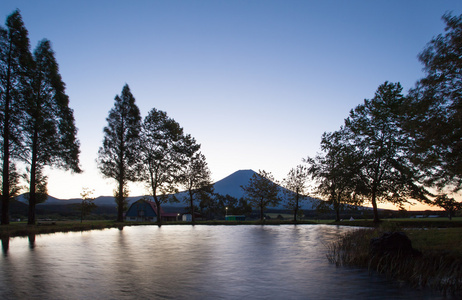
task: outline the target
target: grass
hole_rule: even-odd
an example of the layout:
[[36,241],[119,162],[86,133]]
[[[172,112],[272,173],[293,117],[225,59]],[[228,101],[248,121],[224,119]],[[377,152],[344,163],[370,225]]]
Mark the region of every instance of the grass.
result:
[[369,227],[386,226],[393,226],[401,228],[423,228],[427,229],[434,228],[462,228],[462,217],[456,217],[451,221],[447,218],[416,218],[414,219],[406,218],[384,219],[383,218],[379,224],[374,223],[373,220],[359,219],[352,221],[347,220],[338,222],[334,222],[327,220],[319,220],[319,223],[324,224],[333,224],[347,226]]
[[444,228],[438,229],[434,229],[426,230],[406,230],[406,233],[411,240],[414,248],[422,250],[429,253],[434,252],[444,253],[459,256],[462,258],[462,228]]
[[371,229],[361,229],[350,232],[328,246],[328,260],[337,265],[346,265],[362,267],[385,274],[389,277],[407,282],[414,287],[430,287],[441,291],[445,294],[454,294],[462,297],[462,228],[435,228],[423,230],[411,229],[403,230],[410,239],[414,248],[420,251],[422,255],[413,257],[397,255],[370,256],[369,245],[371,238],[380,236],[385,232],[398,231],[399,227],[395,224],[386,224],[382,227]]
[[24,222],[13,222],[8,225],[4,225],[0,226],[0,238],[12,237],[19,236],[27,236],[35,234],[44,234],[60,232],[82,231],[91,230],[100,230],[108,228],[115,228],[126,225],[112,221],[85,221],[81,223],[78,221],[47,221],[45,222],[37,222],[37,225],[29,225]]

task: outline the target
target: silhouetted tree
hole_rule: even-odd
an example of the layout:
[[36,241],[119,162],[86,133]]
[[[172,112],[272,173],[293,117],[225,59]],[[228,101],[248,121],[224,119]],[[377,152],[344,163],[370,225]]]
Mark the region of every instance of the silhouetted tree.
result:
[[[211,173],[208,167],[205,156],[201,152],[197,152],[191,155],[186,155],[182,173],[180,176],[180,182],[182,186],[187,190],[188,195],[184,200],[189,203],[190,210],[192,217],[192,223],[194,224],[195,220],[194,211],[194,201],[196,197],[205,194],[209,194],[213,193],[213,185],[211,179]],[[187,143],[186,147],[195,148],[199,148],[193,143]]]
[[448,214],[448,217],[450,221],[454,215],[456,211],[462,210],[462,203],[457,201],[453,198],[449,198],[446,194],[442,194],[442,195],[437,196],[434,201],[430,202],[429,204],[437,206],[444,209]]
[[250,204],[254,207],[260,210],[260,220],[263,221],[264,217],[264,211],[267,206],[276,206],[281,200],[279,196],[279,186],[275,182],[274,178],[271,173],[261,170],[257,173],[254,173],[246,186],[241,186],[245,193],[248,199]]
[[21,141],[21,134],[19,126],[23,116],[22,106],[24,87],[26,83],[27,76],[27,72],[32,60],[29,43],[28,32],[24,25],[20,12],[17,10],[6,18],[6,29],[0,27],[0,116],[2,159],[2,208],[1,225],[9,224],[9,199],[11,198],[9,181],[11,160],[12,156],[14,157],[14,150],[20,150],[18,146]]
[[348,133],[342,127],[340,130],[332,133],[324,133],[321,142],[321,149],[324,154],[319,154],[313,158],[308,157],[305,161],[308,165],[308,172],[315,183],[315,194],[327,200],[318,202],[317,210],[323,211],[328,207],[327,204],[332,204],[336,215],[336,221],[340,221],[340,210],[343,204],[350,203],[356,203],[357,200],[355,191],[361,182],[358,176],[360,173],[358,154],[354,151],[354,147],[348,144]]
[[240,198],[237,205],[234,209],[234,214],[241,215],[250,216],[252,212],[252,207],[245,198]]
[[401,121],[401,110],[403,106],[404,98],[401,93],[402,89],[401,85],[385,82],[377,90],[373,99],[365,100],[363,104],[356,107],[345,121],[345,129],[349,131],[349,143],[354,146],[356,153],[355,158],[359,159],[360,170],[359,174],[360,182],[356,188],[359,194],[363,196],[372,203],[375,223],[379,221],[377,202],[390,202],[396,205],[403,206],[409,199],[426,200],[427,192],[420,185],[416,184],[419,180],[419,173],[412,166],[406,153],[408,146],[406,137],[402,134]]
[[87,188],[84,188],[81,193],[82,201],[80,206],[81,218],[81,224],[83,221],[84,217],[97,207],[97,206],[94,202],[95,199],[93,195],[94,191]]
[[[42,168],[37,168],[35,175],[35,196],[34,205],[42,203],[46,201],[48,197],[47,183],[48,177],[44,175],[43,176]],[[25,198],[28,200],[29,206],[29,211],[31,206],[30,201],[31,203],[31,197],[30,192],[28,192],[24,194]],[[30,187],[30,183],[31,177],[24,173],[23,178]],[[30,174],[31,173],[29,167],[25,167],[28,174]],[[34,211],[34,219],[35,217],[35,209]]]
[[79,143],[76,137],[77,133],[72,109],[69,108],[69,99],[65,92],[65,85],[59,73],[58,65],[55,59],[54,53],[48,40],[41,40],[34,52],[34,62],[29,72],[29,89],[24,108],[25,116],[21,127],[24,138],[24,150],[20,157],[29,165],[28,170],[30,175],[29,182],[29,205],[28,224],[35,224],[35,207],[38,202],[36,194],[46,195],[46,177],[42,175],[43,169],[46,165],[63,168],[77,173],[81,172],[79,165]]
[[205,215],[207,219],[213,219],[220,215],[219,203],[217,199],[217,194],[206,194],[200,198],[199,207],[201,214]]
[[455,193],[462,188],[462,132],[462,23],[462,16],[454,16],[446,14],[442,17],[446,24],[445,33],[434,37],[419,56],[419,60],[423,63],[426,76],[417,83],[415,89],[411,90],[408,97],[406,130],[413,143],[411,150],[413,154],[412,160],[426,175],[426,184],[440,188],[451,187]]
[[103,145],[98,152],[98,168],[105,177],[114,179],[117,183],[118,188],[115,193],[115,199],[117,206],[117,222],[123,222],[124,200],[128,194],[126,190],[128,181],[137,181],[138,167],[140,156],[139,142],[140,138],[141,122],[140,111],[135,103],[135,99],[132,94],[127,83],[122,90],[121,96],[117,95],[115,99],[114,107],[109,111],[109,115],[107,119],[108,124],[104,129],[104,136]]
[[309,176],[308,172],[306,167],[302,165],[298,165],[296,168],[292,168],[289,172],[287,176],[283,181],[284,193],[288,201],[285,208],[292,210],[294,214],[293,221],[297,223],[297,218],[298,212],[301,206],[300,203],[303,200],[307,199],[306,182]]
[[153,108],[144,119],[143,123],[140,149],[141,159],[140,163],[141,177],[148,185],[150,193],[156,204],[158,214],[157,221],[159,225],[162,223],[161,210],[161,204],[170,201],[178,201],[168,195],[178,192],[177,187],[181,177],[183,158],[185,152],[189,151],[185,145],[185,137],[183,134],[183,129],[175,120],[168,117],[166,113]]
[[[24,188],[20,183],[20,178],[21,180],[22,176],[17,170],[17,168],[14,163],[10,163],[9,172],[9,190],[10,200],[13,199],[19,195],[21,190]],[[0,183],[2,179],[0,176]]]

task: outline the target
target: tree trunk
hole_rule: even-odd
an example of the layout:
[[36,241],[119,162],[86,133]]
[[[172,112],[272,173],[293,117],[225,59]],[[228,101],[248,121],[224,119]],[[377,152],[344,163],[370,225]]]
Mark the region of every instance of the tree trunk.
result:
[[379,223],[380,221],[378,214],[378,210],[376,200],[376,196],[375,187],[372,194],[372,200],[371,200],[373,208],[374,219],[373,220],[374,223]]
[[123,222],[123,207],[124,202],[123,191],[124,193],[123,186],[123,181],[120,181],[119,184],[119,189],[118,193],[119,193],[117,201],[117,222]]
[[125,131],[124,126],[124,118],[122,115],[122,119],[121,121],[122,127],[120,130],[120,141],[121,141],[119,153],[119,185],[118,190],[119,188],[119,193],[117,202],[118,206],[117,218],[117,222],[124,222],[123,218],[124,186],[125,176],[124,159],[125,145],[124,138],[125,140],[124,131]]
[[28,225],[35,225],[36,219],[36,215],[35,211],[36,205],[36,180],[37,158],[37,147],[38,133],[35,129],[32,144],[32,157],[31,166],[30,173],[31,171],[30,177],[29,198],[28,221]]
[[294,223],[297,223],[297,218],[299,203],[299,197],[298,190],[295,197],[296,197],[296,205],[294,211],[294,220],[293,218]]
[[335,209],[336,214],[336,218],[335,222],[339,222],[340,220],[339,206],[337,205]]
[[161,226],[162,224],[161,206],[161,205],[159,201],[158,200],[156,196],[155,199],[157,210],[157,222],[158,226]]
[[3,128],[3,171],[2,178],[3,182],[2,191],[2,207],[1,224],[5,225],[9,224],[9,200],[10,196],[9,175],[9,160],[10,154],[9,150],[10,120],[10,103],[11,93],[10,88],[11,72],[11,68],[9,65],[8,67],[6,79],[7,84],[5,94],[5,106]]
[[36,203],[36,194],[35,190],[36,182],[36,176],[35,163],[33,158],[33,162],[31,166],[30,186],[29,189],[29,198],[28,219],[28,225],[35,225],[36,219],[35,209]]
[[192,224],[195,224],[195,215],[194,211],[193,198],[193,194],[191,190],[189,190],[190,200],[191,213],[192,217]]
[[123,161],[123,152],[121,151],[119,159],[120,159],[119,166],[119,183],[118,189],[117,210],[117,222],[124,222],[123,218],[124,190],[124,183],[125,175]]
[[264,221],[263,206],[263,201],[261,201],[260,208],[260,220],[263,221]]
[[334,204],[333,202],[334,206],[334,211],[335,209],[336,217],[335,222],[339,222],[340,220],[340,201],[337,197],[337,199],[333,198]]

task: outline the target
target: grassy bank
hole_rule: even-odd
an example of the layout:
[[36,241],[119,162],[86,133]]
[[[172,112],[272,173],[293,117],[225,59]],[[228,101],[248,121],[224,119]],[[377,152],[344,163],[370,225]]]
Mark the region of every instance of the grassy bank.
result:
[[414,287],[430,287],[441,291],[445,294],[455,294],[462,297],[462,228],[407,229],[403,230],[411,240],[413,248],[418,250],[423,254],[418,256],[406,256],[394,255],[372,256],[369,251],[370,240],[392,230],[399,230],[395,223],[391,229],[389,225],[374,229],[359,229],[342,236],[339,240],[328,246],[328,259],[338,265],[346,265],[363,267],[386,275],[391,278],[407,282]]
[[44,234],[60,232],[82,231],[91,230],[101,230],[107,228],[116,228],[121,224],[113,221],[85,221],[81,224],[80,221],[44,221],[42,222],[38,222],[37,225],[28,225],[24,222],[13,222],[8,225],[4,225],[0,226],[0,238],[12,237],[19,236],[27,236],[35,234]]
[[[451,222],[448,218],[404,218],[385,219],[380,222],[379,226],[392,226],[400,228],[449,228],[462,227],[462,217],[452,218]],[[349,220],[337,222],[334,224],[348,226],[371,227],[376,227],[377,225],[371,220],[363,220],[359,219],[357,220],[349,221]],[[329,220],[320,221],[320,222],[329,223]]]

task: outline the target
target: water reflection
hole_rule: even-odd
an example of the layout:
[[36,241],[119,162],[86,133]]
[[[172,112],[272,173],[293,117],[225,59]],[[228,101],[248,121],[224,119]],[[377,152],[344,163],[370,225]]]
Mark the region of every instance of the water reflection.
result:
[[162,227],[152,226],[129,227],[100,231],[34,236],[26,238],[13,238],[9,241],[2,241],[3,256],[0,260],[0,299],[34,298],[53,299],[131,299],[135,298],[156,299],[234,299],[238,298],[263,299],[287,298],[294,299],[407,299],[411,298],[430,299],[441,299],[439,295],[402,288],[380,277],[371,277],[363,270],[343,268],[337,268],[326,261],[324,245],[349,228],[304,225],[270,226],[181,226],[163,225]]
[[28,237],[29,245],[29,247],[32,251],[35,247],[35,243],[36,235],[34,234],[29,234]]
[[1,240],[2,248],[2,252],[4,256],[7,256],[9,248],[9,239],[11,238],[7,237],[3,237]]

